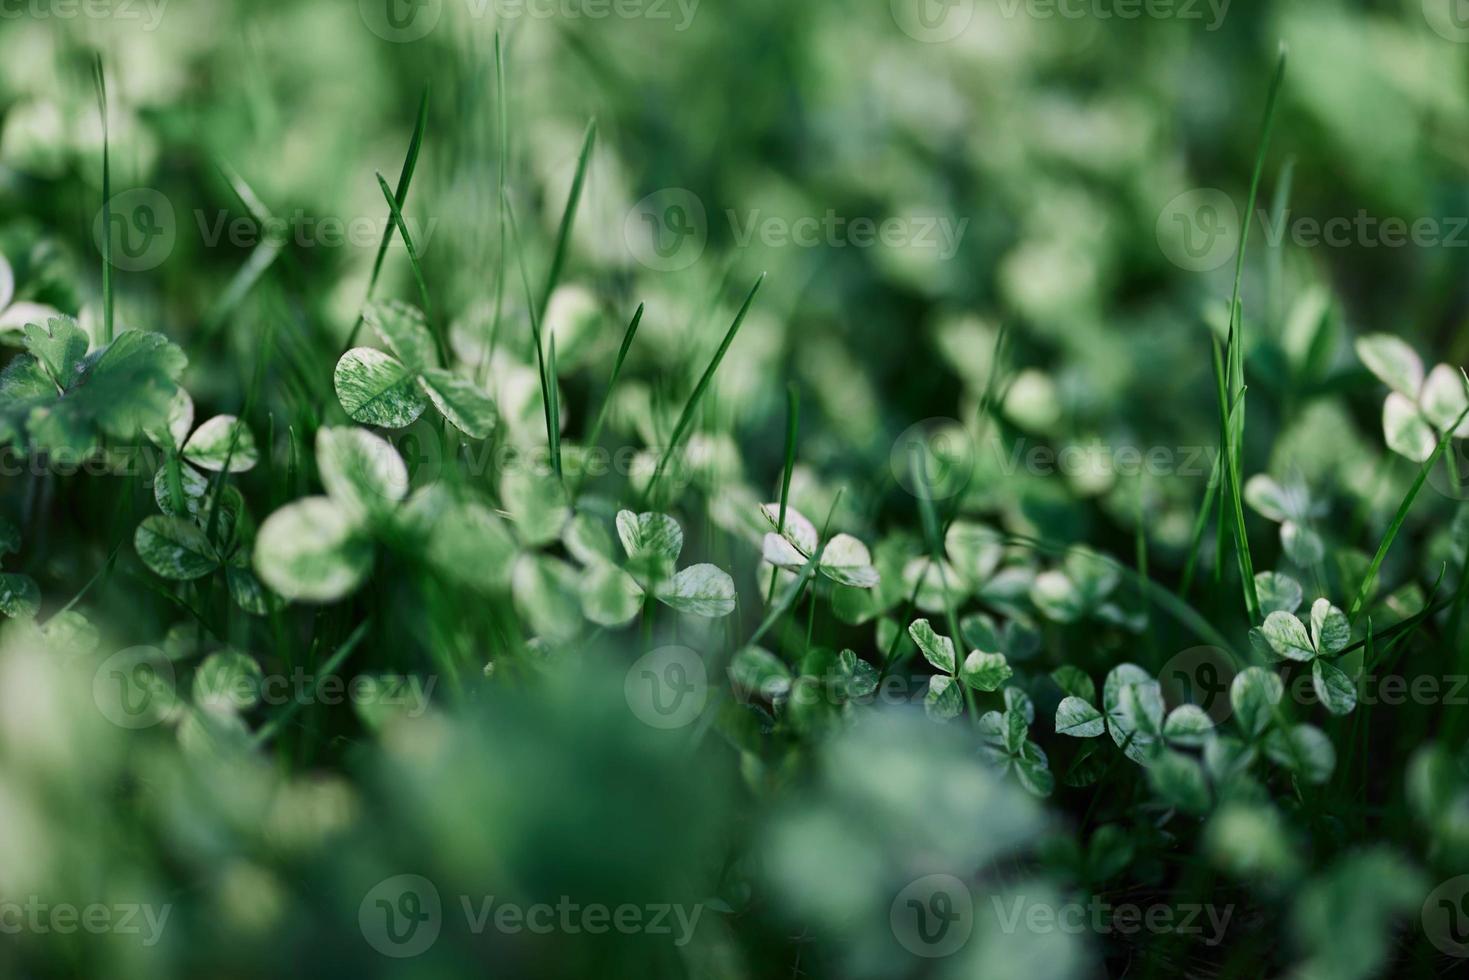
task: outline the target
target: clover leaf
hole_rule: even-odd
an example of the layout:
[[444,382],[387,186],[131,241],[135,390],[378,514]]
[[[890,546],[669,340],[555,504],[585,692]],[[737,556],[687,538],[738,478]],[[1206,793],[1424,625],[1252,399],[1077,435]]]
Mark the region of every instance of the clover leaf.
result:
[[1346,674],[1326,659],[1337,655],[1349,644],[1351,637],[1350,625],[1345,614],[1325,598],[1318,598],[1310,609],[1310,629],[1294,614],[1280,610],[1269,613],[1260,631],[1273,653],[1283,658],[1311,664],[1314,687],[1318,697],[1331,713],[1341,715],[1348,714],[1355,708],[1357,699],[1353,683]]
[[981,745],[981,753],[1005,773],[1013,772],[1023,787],[1037,797],[1046,797],[1053,791],[1055,782],[1046,753],[1038,744],[1028,738],[1029,725],[1034,721],[1034,706],[1028,694],[1013,685],[1004,688],[1005,712],[990,711],[981,716],[977,724]]
[[852,535],[841,533],[834,535],[822,551],[816,527],[794,507],[786,506],[783,526],[780,517],[780,506],[777,502],[759,505],[761,513],[771,528],[764,536],[762,553],[764,560],[777,568],[790,572],[798,572],[821,549],[816,571],[839,585],[868,589],[879,585],[880,578],[866,545]]
[[600,625],[619,626],[631,620],[642,606],[644,597],[649,595],[676,610],[708,618],[719,618],[734,612],[736,592],[732,576],[712,564],[700,563],[675,571],[676,561],[683,547],[683,531],[672,516],[655,512],[635,513],[624,509],[616,514],[615,525],[626,559],[626,567],[619,567],[601,542],[606,533],[582,514],[572,521],[563,537],[569,550],[586,566],[581,593],[583,610],[587,617]]
[[1355,345],[1358,356],[1369,370],[1392,389],[1384,402],[1383,423],[1385,441],[1390,449],[1416,462],[1423,462],[1432,455],[1443,435],[1452,429],[1455,438],[1469,438],[1469,419],[1461,419],[1469,405],[1469,380],[1447,364],[1437,364],[1426,376],[1423,361],[1411,347],[1397,337],[1378,333],[1359,338]]
[[1280,525],[1280,536],[1283,548],[1290,559],[1298,565],[1309,566],[1323,560],[1325,549],[1321,537],[1309,527],[1310,522],[1324,513],[1324,507],[1313,501],[1305,486],[1296,480],[1282,484],[1265,474],[1258,474],[1247,481],[1243,489],[1244,500],[1259,514]]
[[957,684],[961,681],[975,689],[988,692],[998,690],[1013,672],[1003,654],[978,650],[970,651],[961,667],[958,663],[953,640],[935,632],[927,619],[918,619],[909,625],[908,634],[927,661],[941,673],[930,677],[925,706],[931,716],[946,720],[957,715],[962,707],[962,690]]

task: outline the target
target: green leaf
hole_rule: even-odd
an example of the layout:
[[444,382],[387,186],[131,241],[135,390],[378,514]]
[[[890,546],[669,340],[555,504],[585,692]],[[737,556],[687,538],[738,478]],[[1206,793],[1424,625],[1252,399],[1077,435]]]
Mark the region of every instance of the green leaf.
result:
[[167,464],[159,468],[154,477],[154,499],[160,509],[165,515],[187,517],[197,520],[208,513],[208,505],[204,502],[211,485],[210,480],[190,466],[180,463],[178,468],[179,486],[183,500],[183,512],[176,511],[169,485],[170,468]]
[[1148,771],[1149,784],[1162,799],[1178,809],[1199,816],[1208,810],[1210,800],[1208,785],[1202,768],[1193,757],[1170,750],[1161,753]]
[[1224,783],[1247,772],[1257,757],[1257,751],[1234,737],[1217,735],[1205,741],[1203,754],[1206,770],[1216,783]]
[[1054,789],[1055,779],[1049,768],[1048,760],[1043,750],[1035,742],[1027,741],[1022,747],[1020,753],[1013,758],[1012,762],[1017,777],[1024,788],[1035,796],[1042,797],[1049,796]]
[[1369,370],[1387,385],[1411,399],[1417,399],[1424,380],[1424,366],[1422,360],[1412,348],[1397,337],[1388,334],[1379,333],[1360,337],[1354,345],[1359,357]]
[[493,432],[498,416],[495,403],[474,381],[438,368],[429,368],[424,370],[418,382],[437,410],[455,427],[473,439],[486,439]]
[[578,593],[581,587],[580,572],[566,562],[540,554],[523,554],[515,561],[512,572],[512,593],[517,610],[537,636],[557,641],[568,640],[577,635],[583,627]]
[[998,690],[1001,685],[1012,676],[1013,672],[1003,654],[972,651],[966,656],[961,674],[962,679],[970,686],[978,690],[989,692]]
[[364,429],[353,427],[322,427],[316,436],[316,459],[321,481],[329,496],[347,516],[357,520],[390,511],[407,496],[409,481],[406,465],[396,449],[384,439]]
[[1035,717],[1035,709],[1033,701],[1026,692],[1016,685],[1007,685],[1002,692],[1007,711],[1018,713],[1024,718],[1026,726],[1033,724]]
[[220,415],[207,420],[189,437],[182,450],[183,456],[190,462],[207,471],[220,472],[228,466],[229,472],[242,473],[254,468],[258,461],[258,452],[254,438],[248,427],[234,416]]
[[1055,721],[1055,733],[1081,738],[1089,738],[1099,736],[1104,733],[1105,725],[1102,713],[1086,700],[1078,696],[1072,695],[1064,698],[1058,706]]
[[1125,685],[1121,692],[1121,712],[1124,728],[1129,728],[1151,738],[1162,734],[1165,707],[1160,685],[1156,680]]
[[64,610],[50,618],[41,630],[51,651],[67,655],[82,656],[93,653],[101,643],[98,629],[84,616],[74,610]]
[[12,573],[0,573],[0,613],[11,618],[30,618],[35,616],[40,609],[41,595],[37,583],[27,575]]
[[1271,648],[1279,657],[1304,662],[1308,662],[1316,656],[1316,649],[1301,620],[1291,613],[1277,611],[1269,614],[1260,630]]
[[562,531],[561,540],[570,555],[583,565],[589,567],[612,563],[615,559],[611,537],[601,520],[582,510],[575,514]]
[[1136,721],[1124,703],[1124,692],[1134,685],[1155,683],[1152,678],[1144,669],[1134,664],[1124,663],[1115,667],[1108,673],[1103,686],[1103,713],[1107,720],[1109,733],[1113,740],[1131,760],[1146,765],[1157,743],[1156,737],[1138,730]]
[[403,428],[417,420],[427,406],[427,401],[416,385],[416,373],[388,354],[371,348],[353,348],[342,355],[334,372],[335,389],[342,407],[354,421],[386,428]]
[[154,515],[144,519],[135,532],[134,545],[141,560],[156,574],[165,579],[184,581],[195,579],[211,573],[220,563],[217,553],[196,524],[179,517]]
[[1079,594],[1083,608],[1094,608],[1115,589],[1120,580],[1120,573],[1115,565],[1100,555],[1086,548],[1074,548],[1067,552],[1063,563],[1066,574]]
[[225,569],[227,585],[231,595],[237,606],[250,615],[261,616],[267,615],[279,604],[275,597],[267,590],[253,571],[246,567],[239,567],[230,563]]
[[1029,594],[1031,601],[1045,617],[1059,623],[1070,623],[1080,619],[1087,609],[1082,593],[1075,584],[1064,572],[1057,570],[1048,570],[1037,575],[1031,586]]
[[1324,543],[1319,535],[1305,526],[1294,521],[1287,521],[1281,525],[1281,540],[1283,549],[1291,561],[1302,567],[1309,567],[1323,560],[1325,553]]
[[1202,708],[1192,704],[1184,704],[1176,708],[1168,714],[1163,726],[1163,736],[1167,742],[1177,745],[1196,748],[1202,746],[1214,727],[1212,719]]
[[936,668],[946,674],[952,675],[955,671],[956,663],[956,655],[952,640],[935,632],[927,619],[914,620],[907,630],[909,634],[927,661]]
[[880,580],[879,572],[871,565],[872,559],[866,545],[853,536],[844,533],[833,536],[827,543],[822,553],[819,570],[826,577],[843,585],[864,589],[869,589],[878,585]]
[[937,720],[946,721],[956,717],[962,710],[963,702],[958,681],[947,675],[935,675],[930,677],[924,704],[926,713]]
[[840,675],[844,678],[845,695],[849,698],[860,698],[869,696],[876,691],[879,680],[879,673],[875,667],[859,657],[851,649],[844,649],[839,654],[837,663]]
[[1335,765],[1335,750],[1326,735],[1314,726],[1302,724],[1285,731],[1278,729],[1270,733],[1265,742],[1265,753],[1280,766],[1301,776],[1309,782],[1318,784],[1325,783],[1330,777]]
[[1068,664],[1055,669],[1050,676],[1065,694],[1078,698],[1089,703],[1094,702],[1096,694],[1094,683],[1088,675],[1079,668]]
[[1233,714],[1243,733],[1249,738],[1257,736],[1271,726],[1274,706],[1280,704],[1284,689],[1282,680],[1275,672],[1260,666],[1250,666],[1239,672],[1231,682],[1230,699]]
[[1351,638],[1351,629],[1345,613],[1324,598],[1317,598],[1311,609],[1311,633],[1312,641],[1318,653],[1324,656],[1334,656],[1348,645]]
[[661,585],[656,595],[658,599],[678,611],[711,618],[722,617],[734,612],[736,591],[732,578],[728,573],[711,564],[704,563],[690,566],[677,572],[671,581]]
[[1268,614],[1274,612],[1294,613],[1303,600],[1303,591],[1300,583],[1290,576],[1277,572],[1268,571],[1257,573],[1255,577],[1257,593],[1262,611]]
[[581,595],[582,610],[587,619],[602,626],[618,626],[628,622],[638,615],[643,599],[643,591],[636,581],[626,572],[612,564],[597,564],[584,573]]
[[537,473],[527,467],[513,467],[505,471],[500,480],[500,493],[502,505],[514,523],[517,534],[524,543],[533,546],[545,544],[557,539],[570,516],[565,490],[554,475]]
[[315,496],[301,499],[273,513],[260,527],[254,550],[254,568],[263,582],[282,597],[312,602],[330,602],[348,594],[357,588],[371,569],[373,556],[372,544],[361,534],[359,518],[332,498]]
[[419,371],[433,363],[436,357],[434,341],[423,312],[415,307],[397,300],[371,300],[362,311],[363,320],[370,326],[392,353],[411,370]]
[[1243,499],[1255,511],[1275,523],[1282,523],[1289,520],[1299,521],[1305,518],[1309,505],[1304,489],[1298,486],[1284,487],[1266,474],[1257,474],[1246,482],[1243,489]]
[[746,646],[736,653],[729,668],[729,674],[733,683],[742,690],[768,700],[777,700],[789,693],[791,686],[791,674],[786,665],[776,656],[763,648],[756,646]]
[[415,494],[408,506],[409,511],[422,511],[424,519],[419,524],[425,535],[424,557],[439,575],[462,587],[486,593],[498,593],[508,590],[516,548],[514,538],[504,521],[486,506],[476,501],[448,499],[447,492],[435,488]]
[[665,558],[672,563],[679,557],[683,544],[683,532],[676,520],[669,515],[653,512],[637,514],[627,510],[618,511],[615,522],[620,542],[629,559],[639,559],[648,557]]
[[1455,436],[1461,438],[1469,437],[1469,420],[1458,422],[1469,406],[1469,395],[1463,375],[1446,364],[1439,364],[1433,368],[1424,384],[1419,401],[1424,415],[1438,431],[1446,431],[1458,424]]
[[1329,712],[1335,715],[1346,715],[1353,711],[1357,703],[1357,696],[1354,684],[1347,674],[1332,664],[1322,659],[1317,659],[1312,664],[1312,675],[1313,685],[1316,695]]
[[949,562],[969,586],[971,590],[977,589],[991,578],[1004,556],[1003,538],[994,530],[984,525],[968,521],[956,520],[950,526],[945,536],[945,551]]
[[251,657],[235,650],[224,650],[209,655],[195,672],[192,684],[192,700],[197,707],[213,711],[244,711],[256,705],[260,699],[263,673],[260,667]]
[[192,399],[184,388],[179,387],[171,401],[165,425],[145,428],[144,435],[157,446],[172,450],[180,449],[194,427],[195,407]]
[[1390,449],[1415,462],[1421,463],[1432,456],[1438,440],[1432,428],[1415,403],[1394,391],[1388,395],[1383,407],[1383,427],[1385,442]]
[[21,529],[13,522],[3,516],[0,516],[0,558],[9,553],[19,553],[22,543]]
[[78,380],[89,345],[89,337],[70,316],[52,317],[45,328],[35,324],[27,324],[24,328],[24,346],[39,362],[59,389],[64,391],[72,387]]
[[[819,545],[819,538],[815,526],[803,515],[793,507],[786,507],[783,530],[765,534],[763,554],[766,561],[783,568],[799,568],[815,553]],[[761,513],[772,529],[780,529],[780,505],[776,503],[760,504]]]

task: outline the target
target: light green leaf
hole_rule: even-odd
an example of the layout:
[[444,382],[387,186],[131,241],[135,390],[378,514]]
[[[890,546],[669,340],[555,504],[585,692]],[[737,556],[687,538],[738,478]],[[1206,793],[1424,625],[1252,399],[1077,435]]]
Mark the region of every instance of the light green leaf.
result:
[[591,567],[614,562],[612,540],[603,523],[587,512],[577,512],[563,530],[561,539],[569,554],[585,566]]
[[1018,755],[1013,758],[1012,763],[1017,777],[1024,788],[1035,796],[1042,797],[1049,796],[1054,789],[1055,779],[1049,768],[1048,760],[1043,750],[1035,742],[1025,741]]
[[1012,676],[1013,672],[1003,654],[972,651],[966,656],[961,674],[962,679],[975,689],[988,692],[997,690],[1007,680]]
[[160,467],[154,477],[154,498],[159,508],[164,514],[172,516],[185,516],[197,520],[208,513],[208,505],[204,502],[211,486],[209,479],[187,464],[180,463],[178,468],[180,488],[183,500],[183,512],[176,512],[169,486],[170,469],[167,464]]
[[192,684],[192,700],[197,707],[213,711],[246,711],[259,702],[264,673],[254,659],[238,651],[224,650],[209,655],[195,672]]
[[602,626],[618,626],[628,622],[638,615],[643,599],[643,591],[634,579],[623,570],[609,563],[593,565],[584,574],[581,595],[582,610],[587,619]]
[[217,554],[197,525],[180,517],[154,515],[144,519],[135,532],[135,548],[141,560],[156,574],[166,579],[184,581],[195,579],[210,573],[221,564]]
[[455,427],[473,439],[486,439],[493,432],[498,416],[494,401],[474,381],[437,368],[427,368],[417,382],[440,413]]
[[1242,494],[1246,503],[1259,514],[1276,523],[1304,519],[1309,504],[1303,489],[1295,486],[1285,488],[1267,474],[1257,474],[1246,481]]
[[354,421],[386,428],[403,428],[417,420],[427,406],[427,401],[416,385],[416,373],[392,356],[371,348],[353,348],[342,355],[334,372],[335,389],[342,407]]
[[623,509],[616,516],[616,526],[620,542],[629,559],[652,557],[675,561],[681,553],[683,542],[683,532],[676,520],[667,514],[652,512],[637,514]]
[[[1469,405],[1469,396],[1463,374],[1446,364],[1439,364],[1433,368],[1424,384],[1420,400],[1423,413],[1436,429],[1443,432],[1454,426]],[[1461,438],[1469,437],[1469,418],[1465,418],[1455,431],[1455,436]]]
[[1115,565],[1100,555],[1086,548],[1074,548],[1066,554],[1063,564],[1065,572],[1079,594],[1083,608],[1094,608],[1115,589],[1120,579],[1120,573]]
[[962,711],[963,703],[958,680],[946,675],[934,675],[929,678],[928,690],[925,696],[925,710],[929,716],[942,721],[947,721],[957,716]]
[[729,675],[735,686],[744,691],[768,700],[777,700],[789,693],[791,686],[791,675],[787,666],[772,653],[758,646],[746,646],[736,653],[729,668]]
[[229,470],[235,473],[247,472],[258,463],[258,452],[254,438],[248,427],[233,415],[219,415],[201,424],[183,446],[182,454],[190,462],[207,471],[219,472],[225,469],[227,461]]
[[505,470],[500,482],[500,494],[503,507],[509,515],[522,542],[532,546],[542,545],[557,539],[571,515],[564,489],[554,475],[538,473],[527,467],[512,467]]
[[192,430],[195,416],[195,406],[188,392],[180,386],[171,401],[165,425],[150,427],[144,430],[145,436],[156,445],[162,448],[176,450],[182,446]]
[[94,652],[100,644],[100,632],[85,616],[74,610],[65,610],[51,617],[41,630],[48,646],[52,651],[69,655],[83,656]]
[[1318,653],[1323,656],[1334,656],[1349,644],[1351,637],[1350,625],[1345,614],[1325,598],[1317,598],[1311,609],[1311,635],[1313,643]]
[[1030,589],[1030,599],[1039,611],[1049,619],[1061,623],[1071,623],[1079,619],[1085,611],[1085,601],[1080,591],[1066,574],[1058,570],[1048,570],[1037,575]]
[[1124,691],[1135,685],[1155,683],[1149,673],[1135,664],[1125,663],[1113,668],[1104,680],[1103,691],[1103,713],[1107,720],[1109,735],[1131,760],[1140,764],[1147,764],[1157,744],[1156,737],[1138,730],[1135,720],[1124,704]]
[[961,604],[967,595],[967,587],[955,569],[945,561],[935,561],[928,557],[917,557],[908,562],[903,569],[903,595],[915,594],[915,605],[922,611],[933,613],[942,613]]
[[800,567],[814,554],[819,544],[818,534],[813,524],[803,515],[793,507],[787,506],[783,532],[773,533],[779,527],[780,507],[779,503],[760,504],[760,511],[773,531],[765,536],[764,553],[766,560],[779,567],[791,568]]
[[32,618],[39,612],[41,601],[41,594],[37,583],[27,575],[12,573],[0,573],[0,613],[11,618]]
[[558,641],[567,640],[577,635],[584,623],[580,614],[581,575],[575,568],[566,562],[540,554],[522,554],[514,563],[511,580],[516,609],[537,635]]
[[226,566],[226,580],[231,595],[238,607],[250,615],[265,616],[279,603],[249,568],[231,564]]
[[330,498],[350,517],[360,520],[370,515],[389,512],[407,496],[409,481],[406,465],[396,449],[384,439],[364,429],[355,427],[324,427],[318,430],[316,441],[316,460],[322,483]]
[[1334,747],[1324,733],[1314,726],[1303,724],[1292,728],[1287,732],[1277,729],[1268,736],[1265,743],[1266,754],[1280,766],[1305,778],[1308,782],[1320,784],[1329,780],[1336,762]]
[[871,556],[865,544],[853,536],[843,533],[831,537],[822,553],[819,567],[820,573],[832,580],[844,585],[865,589],[873,588],[879,584],[880,576],[871,563]]
[[1318,658],[1312,664],[1312,677],[1314,690],[1318,698],[1330,713],[1337,715],[1346,715],[1353,711],[1357,703],[1357,696],[1354,684],[1347,674],[1329,662]]
[[1202,768],[1193,757],[1169,750],[1161,753],[1148,771],[1149,783],[1162,799],[1178,809],[1199,816],[1208,810],[1210,800],[1208,785]]
[[424,556],[437,573],[459,586],[487,593],[503,592],[509,588],[511,571],[516,551],[515,541],[505,522],[486,506],[474,500],[453,500],[443,491],[436,493],[426,491],[415,494],[408,506],[411,510],[432,510],[432,516],[417,525],[426,529]]
[[49,319],[46,327],[28,323],[24,328],[24,347],[37,359],[59,389],[65,391],[77,382],[89,344],[89,338],[69,315]]
[[909,634],[927,661],[936,668],[946,674],[952,675],[955,671],[956,657],[954,646],[951,638],[935,633],[927,619],[914,620],[907,630]]
[[968,521],[956,520],[950,526],[945,536],[945,551],[950,564],[964,579],[971,589],[977,589],[991,577],[1004,557],[1004,541],[995,530],[984,525]]
[[1167,743],[1196,748],[1201,746],[1213,729],[1213,721],[1203,709],[1194,704],[1183,704],[1171,711],[1164,722],[1163,735]]
[[1268,571],[1257,573],[1255,577],[1256,588],[1262,612],[1266,613],[1277,612],[1294,613],[1303,600],[1303,591],[1300,583],[1290,576],[1277,572]]
[[1424,380],[1424,366],[1421,359],[1411,347],[1397,337],[1382,332],[1361,337],[1355,343],[1356,352],[1367,368],[1387,385],[1411,399],[1417,399]]
[[1323,560],[1325,553],[1324,543],[1318,534],[1305,526],[1293,521],[1287,521],[1281,525],[1281,540],[1283,549],[1292,562],[1303,567],[1309,567]]
[[1383,426],[1385,442],[1390,449],[1415,462],[1424,462],[1431,456],[1436,448],[1438,440],[1432,428],[1414,403],[1404,396],[1394,392],[1388,395],[1383,407]]
[[1057,668],[1051,672],[1051,677],[1064,693],[1090,703],[1094,702],[1096,694],[1094,682],[1084,671],[1072,665],[1067,664]]
[[1055,721],[1055,733],[1081,738],[1089,738],[1099,736],[1103,733],[1105,726],[1102,714],[1091,704],[1080,697],[1072,695],[1063,699],[1058,706]]
[[370,326],[392,353],[410,369],[421,370],[436,359],[435,345],[424,315],[418,308],[397,300],[371,300],[362,311],[363,320]]
[[1316,651],[1304,624],[1293,614],[1280,611],[1269,613],[1261,629],[1262,633],[1272,650],[1280,657],[1303,662],[1309,661],[1316,656]]
[[1238,673],[1230,684],[1230,700],[1233,714],[1243,733],[1250,738],[1257,736],[1269,727],[1273,719],[1273,708],[1282,700],[1284,688],[1280,677],[1275,672],[1260,666],[1250,666]]
[[1008,684],[1003,691],[1003,696],[1007,711],[1018,713],[1024,718],[1027,727],[1034,722],[1035,714],[1034,703],[1028,694],[1018,686]]
[[726,616],[734,611],[736,591],[731,575],[711,564],[703,563],[687,567],[677,572],[671,581],[661,585],[657,593],[658,599],[678,611],[711,618]]
[[1165,707],[1160,685],[1156,680],[1125,685],[1121,691],[1121,714],[1124,729],[1133,729],[1151,738],[1162,734]]
[[266,585],[285,598],[314,602],[329,602],[351,593],[371,570],[373,555],[371,543],[361,533],[359,519],[330,497],[315,496],[301,499],[275,512],[261,525],[254,551],[254,569]]
[[879,679],[879,673],[875,667],[859,657],[851,649],[843,649],[838,657],[838,671],[845,681],[845,693],[848,698],[865,698],[875,692]]

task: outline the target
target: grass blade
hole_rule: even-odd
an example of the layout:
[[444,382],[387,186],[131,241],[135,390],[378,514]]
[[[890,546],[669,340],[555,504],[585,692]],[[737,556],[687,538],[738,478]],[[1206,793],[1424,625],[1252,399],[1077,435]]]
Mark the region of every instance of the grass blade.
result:
[[589,449],[594,448],[599,444],[600,437],[625,360],[635,337],[646,305],[640,303],[625,331],[602,402],[594,422],[589,431],[585,444]]
[[114,335],[114,310],[112,250],[111,246],[112,226],[110,170],[110,132],[106,81],[100,53],[94,55],[93,72],[103,132],[102,151],[102,227],[101,244],[103,259],[102,279],[103,289],[103,345],[110,344]]
[[[559,436],[553,418],[553,403],[557,397],[549,384],[542,340],[540,316],[533,297],[527,272],[517,223],[507,195],[502,198],[502,206],[507,216],[517,256],[517,262],[530,316],[543,402],[543,411],[547,433],[548,447],[559,446]],[[559,475],[560,471],[559,459],[554,462]]]
[[[793,381],[787,385],[788,403],[787,428],[777,526],[777,533],[783,535],[788,506],[788,499],[795,455],[795,449],[799,423],[799,392]],[[773,567],[767,599],[767,607],[773,602],[778,579],[778,569]]]
[[[431,324],[436,323],[431,311],[429,296],[421,267],[419,255],[412,239],[400,208],[382,175],[378,172],[376,176],[381,190],[389,206],[393,223],[397,225],[400,234],[403,238],[422,303],[425,315]],[[445,367],[450,366],[446,344],[441,326],[433,332],[441,365]]]
[[539,313],[543,317],[563,269],[575,216],[583,190],[586,174],[596,135],[596,124],[594,119],[588,121],[576,170],[566,204],[561,217],[554,251],[546,282],[540,300]]

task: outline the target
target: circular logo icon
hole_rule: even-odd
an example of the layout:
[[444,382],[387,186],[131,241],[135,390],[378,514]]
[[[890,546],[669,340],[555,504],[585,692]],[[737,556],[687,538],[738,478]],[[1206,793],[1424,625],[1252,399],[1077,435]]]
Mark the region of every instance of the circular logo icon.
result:
[[160,649],[149,646],[137,646],[125,649],[111,655],[100,664],[93,678],[93,698],[98,708],[109,721],[123,728],[142,729],[156,725],[174,716],[179,707],[173,664]]
[[1469,958],[1469,875],[1461,875],[1443,882],[1430,893],[1422,906],[1421,919],[1425,934],[1435,947],[1448,955],[1461,958]]
[[972,932],[974,915],[972,897],[965,883],[953,875],[940,873],[925,876],[910,883],[897,894],[890,909],[890,924],[894,936],[903,947],[915,955],[926,958],[939,958],[951,955],[962,947]]
[[705,664],[697,652],[687,647],[674,645],[657,648],[635,661],[626,674],[624,685],[625,696],[633,714],[650,727],[661,729],[675,729],[685,727],[700,716],[708,700],[708,682]]
[[438,938],[442,924],[442,908],[439,894],[433,883],[423,876],[412,874],[402,874],[381,881],[366,894],[359,908],[359,926],[366,941],[379,953],[394,958],[407,958],[419,955],[428,950]]
[[969,484],[975,467],[976,451],[969,433],[959,421],[948,418],[930,418],[910,426],[896,439],[890,454],[890,467],[896,482],[910,494],[920,499],[945,500],[959,493]]
[[666,272],[682,270],[694,264],[702,255],[707,243],[708,228],[706,211],[700,198],[692,192],[682,188],[666,188],[648,195],[636,203],[626,215],[623,228],[624,239],[635,260],[649,269]]
[[1166,703],[1171,708],[1186,704],[1196,705],[1207,714],[1216,726],[1228,719],[1232,712],[1229,690],[1237,670],[1233,658],[1222,648],[1204,645],[1188,648],[1174,655],[1163,666],[1158,675]]
[[1469,0],[1423,0],[1423,11],[1425,19],[1433,31],[1447,40],[1458,43],[1469,42]]
[[[1430,471],[1428,481],[1435,490],[1444,496],[1456,500],[1469,500],[1469,440],[1458,438],[1452,438],[1439,459]],[[1435,437],[1442,436],[1437,431]]]
[[371,32],[388,42],[407,43],[421,39],[434,29],[442,13],[442,0],[358,0],[359,13],[363,21]]
[[1222,266],[1234,257],[1239,242],[1241,225],[1238,210],[1229,196],[1222,191],[1211,188],[1188,190],[1166,203],[1158,218],[1155,230],[1158,243],[1165,257],[1176,266],[1189,271],[1211,271]]
[[94,241],[99,251],[105,255],[110,246],[110,261],[113,266],[124,271],[145,271],[156,267],[166,260],[173,250],[177,235],[175,214],[171,202],[161,193],[150,188],[136,188],[113,195],[104,207],[99,208],[94,220]]
[[924,43],[941,43],[953,40],[963,33],[972,21],[975,10],[975,0],[890,0],[892,16],[898,27],[911,38]]

